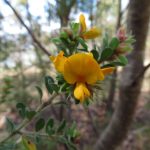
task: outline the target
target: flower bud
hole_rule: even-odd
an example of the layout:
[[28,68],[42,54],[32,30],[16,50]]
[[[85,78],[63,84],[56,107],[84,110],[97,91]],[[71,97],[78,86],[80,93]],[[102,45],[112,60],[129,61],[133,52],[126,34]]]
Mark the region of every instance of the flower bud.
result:
[[127,36],[126,35],[126,31],[124,27],[120,27],[117,32],[117,36],[120,42],[124,42],[126,40]]

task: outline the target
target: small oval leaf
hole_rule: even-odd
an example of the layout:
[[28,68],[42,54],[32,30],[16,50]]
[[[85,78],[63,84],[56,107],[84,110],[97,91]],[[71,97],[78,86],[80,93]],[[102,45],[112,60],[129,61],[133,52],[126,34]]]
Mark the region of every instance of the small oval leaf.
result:
[[55,130],[53,128],[54,124],[54,120],[51,118],[50,118],[47,123],[46,126],[45,130],[48,135],[51,135],[55,133]]
[[38,131],[44,128],[45,124],[45,120],[42,118],[41,118],[36,122],[35,129],[37,131]]
[[106,48],[102,51],[100,61],[103,61],[107,59],[112,56],[114,51],[112,51],[114,50],[110,48]]
[[35,86],[35,87],[37,90],[39,94],[40,98],[40,101],[42,99],[43,95],[42,89],[38,86]]
[[110,41],[109,47],[114,50],[118,47],[119,43],[119,39],[115,37],[113,39],[112,37],[111,43]]
[[17,103],[16,107],[20,116],[23,118],[25,118],[26,114],[26,106],[22,103]]
[[49,93],[52,94],[54,89],[53,90],[52,84],[54,84],[54,81],[52,77],[48,76],[46,76],[45,79],[45,85]]

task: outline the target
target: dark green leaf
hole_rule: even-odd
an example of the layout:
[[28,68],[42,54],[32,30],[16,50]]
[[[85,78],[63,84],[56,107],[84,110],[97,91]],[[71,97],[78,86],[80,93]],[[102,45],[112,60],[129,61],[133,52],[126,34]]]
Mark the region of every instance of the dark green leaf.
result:
[[112,37],[111,43],[110,41],[109,47],[114,50],[118,47],[119,43],[119,39],[115,37],[113,39]]
[[68,129],[66,133],[68,134],[66,135],[72,138],[75,138],[78,134],[77,130],[76,129],[76,123],[74,121],[72,125],[69,129],[68,127]]
[[91,52],[96,60],[100,59],[99,58],[99,54],[96,50],[92,50]]
[[119,61],[113,61],[113,62],[103,65],[102,68],[110,67],[121,66],[125,66],[125,64]]
[[15,127],[14,123],[8,118],[6,118],[6,124],[7,130],[10,134],[11,133],[14,131]]
[[68,143],[67,139],[65,137],[61,136],[58,138],[59,142],[66,144]]
[[35,111],[26,111],[26,117],[30,120],[33,118],[36,113]]
[[59,89],[58,85],[56,84],[52,84],[52,87],[55,92],[58,93]]
[[54,90],[52,84],[54,84],[54,81],[52,77],[48,76],[46,76],[45,79],[45,83],[46,87],[50,94],[52,94]]
[[114,51],[112,50],[114,49],[109,48],[105,48],[102,52],[100,60],[101,61],[107,60],[108,58],[112,56]]
[[66,90],[69,86],[69,84],[65,82],[60,88],[61,93],[62,92],[65,92]]
[[57,130],[57,132],[61,132],[66,126],[66,120],[63,120],[60,124]]
[[42,118],[41,118],[36,122],[35,129],[37,131],[38,131],[44,128],[45,122],[46,121]]
[[85,42],[82,38],[78,38],[79,43],[82,45],[86,52],[88,49],[88,47]]
[[53,128],[54,124],[54,120],[51,118],[50,118],[47,123],[46,126],[45,130],[48,135],[51,135],[55,133],[55,130]]
[[87,52],[87,49],[82,49],[78,48],[78,50],[85,52]]
[[40,101],[42,98],[43,94],[42,90],[39,86],[35,86],[40,96]]
[[16,107],[20,116],[23,118],[25,118],[26,114],[26,106],[22,103],[17,103]]

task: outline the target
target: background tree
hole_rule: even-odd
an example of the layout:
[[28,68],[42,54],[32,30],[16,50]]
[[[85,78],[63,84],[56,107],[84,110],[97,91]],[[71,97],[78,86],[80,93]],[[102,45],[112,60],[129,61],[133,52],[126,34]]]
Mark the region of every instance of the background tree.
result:
[[109,150],[107,149],[115,150],[119,144],[123,143],[122,142],[125,138],[127,134],[132,121],[136,106],[138,101],[138,97],[140,93],[142,81],[144,73],[146,70],[150,65],[149,65],[145,67],[143,65],[144,56],[145,44],[148,31],[149,20],[150,16],[150,1],[148,0],[130,0],[127,21],[128,32],[132,32],[136,40],[135,44],[134,45],[134,49],[128,56],[129,60],[129,64],[125,68],[122,73],[122,76],[120,86],[120,93],[119,100],[118,104],[111,121],[110,122],[110,123],[104,132],[98,140],[96,146],[95,145],[95,150]]

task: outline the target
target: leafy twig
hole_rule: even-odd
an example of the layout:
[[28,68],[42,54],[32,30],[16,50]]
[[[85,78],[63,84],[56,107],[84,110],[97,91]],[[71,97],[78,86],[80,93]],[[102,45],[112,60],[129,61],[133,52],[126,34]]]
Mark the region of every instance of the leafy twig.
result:
[[57,92],[56,94],[53,94],[48,101],[47,101],[43,103],[38,107],[36,111],[36,114],[32,119],[28,120],[30,119],[25,119],[16,129],[5,138],[1,141],[0,140],[0,144],[4,143],[8,140],[15,135],[19,133],[19,131],[30,123],[34,118],[38,116],[40,112],[44,110],[45,108],[51,104],[53,99],[57,96],[58,96]]

